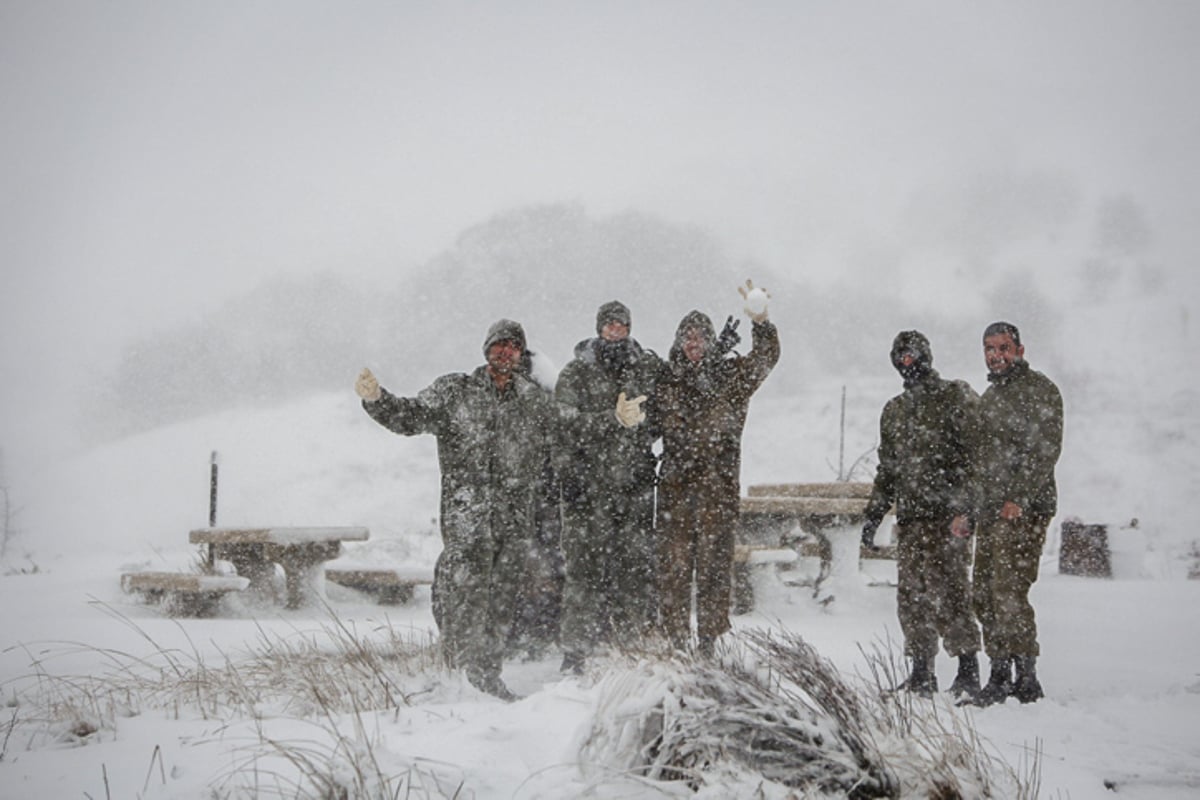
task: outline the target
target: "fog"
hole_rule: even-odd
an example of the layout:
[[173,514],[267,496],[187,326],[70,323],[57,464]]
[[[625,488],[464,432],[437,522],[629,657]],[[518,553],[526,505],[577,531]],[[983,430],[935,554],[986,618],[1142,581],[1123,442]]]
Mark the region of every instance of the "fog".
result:
[[[473,367],[486,318],[522,314],[534,340],[561,363],[591,328],[596,304],[619,295],[635,309],[635,331],[662,352],[674,322],[695,304],[717,317],[738,311],[733,288],[753,269],[772,280],[787,359],[854,340],[843,361],[854,365],[869,346],[884,354],[897,325],[931,327],[940,367],[978,377],[977,332],[996,316],[1013,316],[1033,341],[1062,342],[1062,309],[1130,293],[1160,296],[1184,335],[1195,304],[1200,123],[1200,6],[1190,2],[1005,2],[556,3],[72,2],[8,0],[0,7],[0,321],[0,448],[23,459],[67,450],[86,440],[93,405],[134,350],[177,341],[180,375],[197,371],[195,334],[230,321],[311,313],[306,305],[271,309],[280,284],[333,280],[327,314],[341,320],[345,343],[363,335],[362,359],[345,357],[346,385],[362,361],[397,373],[420,363],[400,390],[417,389],[440,371]],[[703,265],[658,274],[634,255],[614,252],[611,272],[599,261],[551,264],[531,277],[492,251],[472,261],[463,234],[528,208],[573,209],[597,229],[632,215],[664,235],[702,243]],[[362,322],[386,316],[388,296],[422,305],[387,357],[389,329]],[[124,389],[151,408],[165,386],[149,381]],[[301,362],[322,345],[296,338],[292,356]],[[432,348],[441,337],[462,337],[460,351]],[[239,327],[235,350],[253,350],[255,339]],[[257,385],[245,390],[249,401],[267,399]]]

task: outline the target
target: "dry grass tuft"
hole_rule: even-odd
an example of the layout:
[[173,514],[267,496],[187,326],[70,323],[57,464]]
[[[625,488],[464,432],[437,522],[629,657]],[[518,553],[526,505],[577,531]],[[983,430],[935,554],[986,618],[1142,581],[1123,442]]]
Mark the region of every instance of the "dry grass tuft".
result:
[[[442,669],[437,642],[431,635],[400,631],[385,623],[362,635],[333,614],[320,631],[276,636],[261,629],[249,652],[235,659],[223,652],[218,663],[210,663],[193,644],[190,651],[162,647],[132,621],[109,608],[102,608],[136,630],[151,647],[147,657],[75,643],[57,643],[30,654],[31,673],[10,687],[12,715],[0,725],[0,760],[14,747],[29,749],[66,744],[82,745],[116,735],[118,720],[150,712],[216,722],[223,737],[235,720],[250,721],[257,735],[240,746],[237,766],[218,779],[213,796],[274,796],[294,798],[440,798],[456,796],[460,787],[440,787],[437,777],[417,764],[385,765],[377,758],[376,740],[365,721],[377,712],[409,707]],[[45,664],[52,657],[81,650],[97,653],[110,668],[100,675],[64,676],[52,673]],[[312,735],[300,741],[277,739],[269,733],[267,722],[283,718],[312,726]]]

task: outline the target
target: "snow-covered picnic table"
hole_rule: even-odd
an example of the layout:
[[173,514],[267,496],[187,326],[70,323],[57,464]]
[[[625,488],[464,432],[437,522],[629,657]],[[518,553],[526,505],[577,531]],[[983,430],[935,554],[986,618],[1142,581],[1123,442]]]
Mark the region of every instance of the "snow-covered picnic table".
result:
[[274,564],[278,563],[285,572],[288,608],[297,608],[310,604],[323,596],[324,564],[341,556],[343,541],[366,541],[369,537],[368,529],[364,527],[214,527],[191,530],[188,540],[194,544],[207,544],[211,557],[231,561],[238,575],[250,579],[250,589],[269,597],[271,579],[274,574]]
[[[816,580],[817,588],[828,575],[858,569],[858,558],[895,558],[895,547],[887,546],[876,550],[858,547],[859,535],[872,489],[870,482],[832,482],[828,483],[797,483],[752,485],[747,488],[747,496],[740,499],[739,543],[760,547],[795,547],[801,555],[816,555],[820,560],[820,571]],[[795,537],[797,527],[805,537]]]

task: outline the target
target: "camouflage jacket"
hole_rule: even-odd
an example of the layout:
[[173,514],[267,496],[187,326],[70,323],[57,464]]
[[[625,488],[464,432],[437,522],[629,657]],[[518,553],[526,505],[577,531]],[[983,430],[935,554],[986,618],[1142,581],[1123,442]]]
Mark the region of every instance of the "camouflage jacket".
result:
[[970,475],[970,428],[979,398],[967,383],[942,379],[936,370],[930,369],[927,375],[885,403],[880,422],[879,462],[870,499],[865,514],[867,523],[877,527],[894,502],[898,521],[901,525],[915,521],[946,519],[971,512]]
[[[651,448],[660,433],[653,401],[656,384],[662,368],[662,360],[652,351],[646,350],[629,338],[630,355],[625,363],[613,369],[604,368],[597,354],[597,338],[579,342],[575,349],[575,358],[562,369],[554,393],[562,420],[557,468],[564,480],[615,488],[652,485],[655,479],[656,458]],[[620,424],[615,415],[617,397],[622,391],[630,401],[643,394],[649,399],[642,407],[647,413],[647,420],[630,430]]]
[[362,403],[368,414],[386,428],[402,435],[432,434],[436,436],[441,474],[441,527],[445,544],[466,546],[489,538],[495,541],[532,534],[533,501],[554,432],[553,405],[545,391],[526,377],[515,374],[505,392],[498,392],[483,365],[470,374],[457,373],[443,376],[413,398],[402,398],[385,391],[379,401]]
[[989,375],[990,386],[981,397],[974,440],[972,469],[978,519],[982,521],[995,519],[1006,501],[1012,501],[1027,514],[1048,519],[1057,512],[1057,491],[1054,470],[1061,452],[1063,432],[1063,402],[1059,389],[1051,380],[1019,359],[1007,372],[1001,375]]
[[[656,405],[663,429],[663,459],[659,482],[669,493],[686,492],[691,486],[700,491],[714,490],[721,494],[718,502],[737,504],[740,490],[740,462],[741,440],[750,398],[774,367],[781,355],[777,329],[772,322],[756,323],[752,326],[753,346],[749,354],[705,361],[696,367],[688,363],[681,350],[682,335],[688,327],[704,326],[711,353],[715,344],[711,321],[699,312],[692,312],[680,324],[671,353],[669,368],[659,384]],[[693,486],[702,479],[704,486]]]

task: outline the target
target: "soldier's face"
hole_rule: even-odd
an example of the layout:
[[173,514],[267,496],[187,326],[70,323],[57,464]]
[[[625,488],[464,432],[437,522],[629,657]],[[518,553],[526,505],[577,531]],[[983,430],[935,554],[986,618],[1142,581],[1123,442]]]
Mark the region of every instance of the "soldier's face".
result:
[[693,363],[699,363],[704,357],[707,345],[703,331],[696,329],[689,329],[685,335],[682,344],[682,349],[683,353],[688,360]]
[[986,366],[992,374],[1002,374],[1008,371],[1017,359],[1023,357],[1024,349],[1022,345],[1017,345],[1013,340],[1011,334],[1005,333],[991,335],[984,339],[984,351]]
[[504,374],[509,374],[515,369],[519,362],[523,351],[516,342],[509,340],[501,340],[491,345],[488,349],[486,358],[487,362],[493,373]]
[[629,331],[629,327],[622,322],[607,322],[600,331],[600,335],[603,340],[611,342],[620,341],[628,337]]

